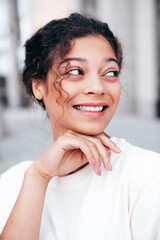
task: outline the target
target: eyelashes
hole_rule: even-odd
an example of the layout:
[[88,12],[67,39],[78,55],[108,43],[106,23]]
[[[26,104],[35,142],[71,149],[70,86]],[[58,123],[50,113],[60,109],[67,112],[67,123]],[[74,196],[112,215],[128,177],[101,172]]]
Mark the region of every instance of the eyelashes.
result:
[[105,72],[105,76],[112,77],[118,77],[119,76],[119,72],[117,71],[110,71],[106,73]]
[[[76,69],[72,69],[66,72],[66,75],[73,76],[75,76],[84,75],[84,74],[83,70],[82,70],[78,68],[74,68]],[[108,71],[101,76],[108,77],[118,77],[119,75],[119,71],[114,70],[112,71]]]
[[78,75],[82,75],[83,73],[81,69],[72,69],[70,70],[65,74],[70,75],[74,75],[74,76]]

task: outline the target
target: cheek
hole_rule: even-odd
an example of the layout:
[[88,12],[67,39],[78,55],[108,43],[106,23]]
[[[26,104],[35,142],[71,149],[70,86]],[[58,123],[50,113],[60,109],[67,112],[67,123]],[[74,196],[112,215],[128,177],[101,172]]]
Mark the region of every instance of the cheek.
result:
[[121,94],[121,84],[120,81],[117,87],[117,97],[118,101],[119,101]]
[[[74,95],[77,90],[80,89],[80,88],[82,84],[82,83],[79,82],[79,83],[75,81],[70,81],[64,80],[62,83],[62,87],[64,91],[70,95]],[[65,94],[63,91],[63,95],[65,98]]]
[[111,84],[109,89],[108,87],[108,89],[112,98],[115,103],[118,103],[121,95],[121,86],[120,82],[121,81],[117,82],[112,85]]
[[68,103],[72,101],[72,99],[73,99],[78,95],[82,93],[82,84],[81,82],[77,83],[79,82],[69,82],[69,81],[65,83],[65,80],[63,85],[63,87],[62,85],[64,91],[62,91],[62,97],[61,95],[62,101],[63,102]]
[[56,91],[54,87],[53,86],[49,88],[48,87],[48,92],[46,94],[43,98],[44,103],[46,107],[46,109],[48,113],[48,115],[52,115],[53,113],[51,112],[56,112],[56,108],[57,110],[59,105],[57,102],[61,102],[59,98],[60,96],[60,94]]

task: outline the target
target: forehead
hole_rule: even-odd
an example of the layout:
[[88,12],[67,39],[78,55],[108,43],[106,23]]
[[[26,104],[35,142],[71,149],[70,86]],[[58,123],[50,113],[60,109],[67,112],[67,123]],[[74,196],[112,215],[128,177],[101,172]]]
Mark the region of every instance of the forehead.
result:
[[112,59],[115,64],[118,65],[118,62],[116,56],[115,58],[115,53],[111,45],[108,40],[106,40],[103,36],[99,35],[90,35],[88,36],[82,37],[74,39],[70,41],[70,49],[68,53],[62,58],[57,58],[57,61],[55,61],[53,67],[57,68],[62,67],[63,67],[67,66],[65,65],[78,60],[80,62],[85,63],[89,63],[102,64],[106,63],[107,58],[107,62]]
[[68,56],[76,54],[81,55],[87,53],[95,53],[95,54],[99,52],[100,53],[111,55],[113,56],[111,57],[115,56],[114,50],[113,49],[109,41],[102,36],[100,35],[91,35],[79,38],[78,38],[71,40],[70,45],[71,47],[69,53],[66,55]]

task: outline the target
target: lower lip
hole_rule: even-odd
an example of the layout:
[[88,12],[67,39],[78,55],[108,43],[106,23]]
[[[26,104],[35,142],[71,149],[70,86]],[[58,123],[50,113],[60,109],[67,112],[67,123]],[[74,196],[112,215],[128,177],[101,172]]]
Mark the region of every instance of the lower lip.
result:
[[101,112],[93,112],[85,111],[81,111],[75,108],[73,109],[77,110],[80,114],[87,116],[95,118],[103,116],[108,108],[106,108]]

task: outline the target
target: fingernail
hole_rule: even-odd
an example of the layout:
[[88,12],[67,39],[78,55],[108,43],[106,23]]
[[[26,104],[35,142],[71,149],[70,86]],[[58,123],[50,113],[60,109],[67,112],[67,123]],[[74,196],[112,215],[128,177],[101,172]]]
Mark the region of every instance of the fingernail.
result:
[[96,162],[95,159],[92,159],[92,162],[93,166],[96,166]]
[[101,168],[99,168],[98,171],[98,175],[101,176]]
[[116,149],[120,154],[121,150],[118,146],[117,147],[116,145]]
[[112,171],[112,167],[111,163],[108,163],[108,170],[111,171]]

